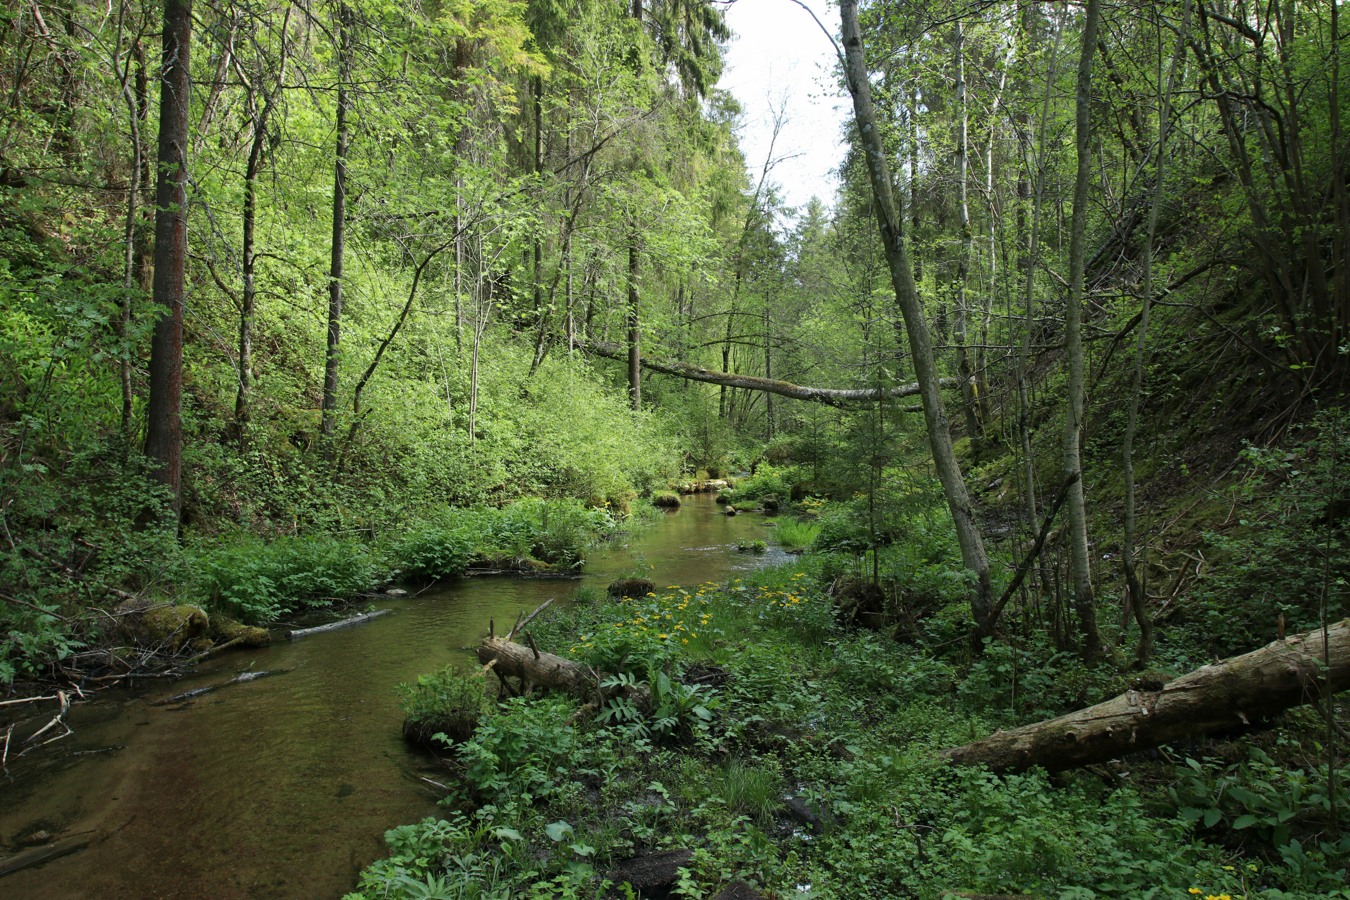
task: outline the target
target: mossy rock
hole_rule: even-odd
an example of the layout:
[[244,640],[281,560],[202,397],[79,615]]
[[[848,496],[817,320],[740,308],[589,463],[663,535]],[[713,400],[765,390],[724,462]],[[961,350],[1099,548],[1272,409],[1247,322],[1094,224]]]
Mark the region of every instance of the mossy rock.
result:
[[777,514],[780,510],[780,499],[775,495],[771,494],[765,496],[760,500],[763,511],[769,514]]
[[211,622],[206,612],[197,606],[159,603],[126,603],[117,609],[117,630],[139,646],[163,648],[175,652],[187,647],[197,646],[200,642],[209,640]]
[[264,628],[242,624],[220,613],[210,616],[210,636],[218,644],[237,642],[237,646],[256,648],[268,646],[271,641],[270,632]]
[[654,506],[661,508],[678,508],[682,505],[680,497],[677,493],[669,491],[659,491],[652,495],[651,501]]
[[655,584],[650,579],[634,577],[616,580],[608,586],[607,593],[613,597],[641,598],[655,591]]

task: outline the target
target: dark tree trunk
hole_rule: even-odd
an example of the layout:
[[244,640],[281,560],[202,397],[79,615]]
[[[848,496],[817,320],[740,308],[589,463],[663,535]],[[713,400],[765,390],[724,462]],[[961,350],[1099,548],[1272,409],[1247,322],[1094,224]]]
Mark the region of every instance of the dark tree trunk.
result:
[[346,193],[346,165],[349,143],[348,109],[350,105],[349,86],[351,63],[351,33],[354,17],[345,2],[339,8],[339,79],[336,118],[336,153],[335,158],[329,296],[324,380],[321,407],[321,436],[327,455],[333,453],[332,440],[335,432],[339,375],[341,324],[343,301],[343,269],[345,246]]
[[154,327],[150,365],[148,417],[145,451],[156,467],[156,477],[171,490],[174,514],[181,512],[181,419],[183,304],[187,242],[186,200],[188,120],[190,93],[189,57],[191,30],[191,0],[166,0],[164,16],[156,202],[156,237],[153,300],[165,309]]
[[629,248],[628,295],[627,324],[627,373],[632,410],[637,411],[641,410],[641,363],[640,340],[639,299],[637,282],[639,275],[639,255],[636,232],[634,233]]

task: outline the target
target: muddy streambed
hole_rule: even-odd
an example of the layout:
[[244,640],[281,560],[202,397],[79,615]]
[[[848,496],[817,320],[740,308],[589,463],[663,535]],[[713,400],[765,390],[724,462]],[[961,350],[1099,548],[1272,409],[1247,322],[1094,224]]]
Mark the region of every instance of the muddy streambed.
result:
[[[660,586],[725,580],[739,572],[784,559],[780,550],[757,556],[737,553],[736,542],[773,541],[773,531],[758,514],[726,518],[709,495],[690,497],[653,529],[592,552],[583,580],[483,577],[376,604],[394,610],[365,624],[212,660],[189,678],[155,683],[139,691],[107,691],[71,710],[73,736],[10,764],[0,783],[0,865],[24,835],[40,830],[87,847],[0,878],[0,898],[328,898],[352,889],[359,867],[384,854],[383,830],[436,813],[440,792],[421,779],[444,780],[445,772],[402,743],[396,685],[450,661],[469,660],[491,617],[504,624],[550,598],[569,599],[581,585],[602,586],[640,563]],[[229,679],[241,671],[277,673],[167,706],[156,701]]]

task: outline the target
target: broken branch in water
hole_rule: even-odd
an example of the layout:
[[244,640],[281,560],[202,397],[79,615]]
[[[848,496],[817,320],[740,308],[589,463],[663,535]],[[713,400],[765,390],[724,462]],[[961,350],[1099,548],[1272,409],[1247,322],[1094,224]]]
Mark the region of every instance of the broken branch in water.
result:
[[380,609],[356,615],[350,618],[327,624],[310,628],[292,630],[287,634],[290,641],[316,634],[336,630],[368,621],[393,611],[389,609]]

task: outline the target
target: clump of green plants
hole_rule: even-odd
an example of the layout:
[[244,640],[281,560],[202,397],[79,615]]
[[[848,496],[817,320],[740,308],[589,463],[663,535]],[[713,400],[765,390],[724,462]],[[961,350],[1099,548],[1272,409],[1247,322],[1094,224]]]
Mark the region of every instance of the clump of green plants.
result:
[[440,580],[464,574],[473,557],[475,532],[472,517],[450,509],[399,537],[389,549],[389,555],[401,577],[417,580]]
[[434,580],[458,576],[474,565],[509,568],[530,568],[530,562],[566,569],[581,566],[586,548],[615,531],[615,521],[606,509],[587,507],[577,500],[524,499],[500,509],[481,507],[469,509],[445,508],[430,516],[425,522],[394,540],[387,549],[392,567],[404,577],[419,580]]
[[306,537],[284,537],[268,543],[249,536],[226,545],[201,551],[189,561],[201,594],[207,597],[212,605],[249,624],[264,624],[283,615],[305,609],[329,606],[335,600],[346,599],[371,589],[381,578],[381,571],[364,545],[355,541],[323,536]]
[[482,719],[493,708],[485,692],[484,679],[476,672],[466,673],[453,664],[420,676],[414,682],[400,684],[397,688],[405,718],[403,732],[406,739],[423,746],[444,747],[467,740],[472,735]]
[[821,524],[790,517],[783,517],[777,522],[776,538],[780,546],[789,552],[802,552],[811,547],[821,532]]
[[[1003,722],[1034,715],[1100,688],[1072,657],[1057,661],[1039,682],[1028,671],[1048,646],[1005,652],[993,646],[975,663],[936,656],[923,640],[901,646],[871,631],[852,631],[837,624],[832,603],[818,587],[823,565],[806,556],[794,566],[767,570],[723,586],[673,587],[628,600],[591,595],[533,623],[539,643],[594,667],[611,697],[594,708],[564,697],[514,698],[486,717],[456,755],[466,771],[465,816],[390,835],[391,857],[363,873],[361,897],[421,897],[432,885],[448,896],[596,896],[625,890],[604,878],[620,859],[673,848],[695,848],[671,891],[675,897],[713,896],[733,880],[743,880],[770,894],[802,894],[827,900],[872,896],[939,896],[948,891],[1067,897],[1345,897],[1342,849],[1331,836],[1325,778],[1253,755],[1243,768],[1206,763],[1184,766],[1171,799],[1150,778],[1107,785],[1095,774],[993,773],[947,766],[934,751],[974,740]],[[1292,831],[1277,849],[1281,823]]]
[[759,554],[763,554],[767,552],[768,546],[764,540],[741,541],[736,544],[736,548],[738,553]]
[[678,509],[682,504],[680,496],[677,492],[669,490],[659,490],[653,492],[651,496],[652,505],[659,508],[670,509]]
[[755,473],[747,478],[739,479],[733,489],[727,493],[727,501],[738,508],[743,506],[748,507],[771,497],[776,502],[780,498],[791,497],[793,485],[800,479],[800,474],[794,466],[776,466],[763,461],[757,467]]

